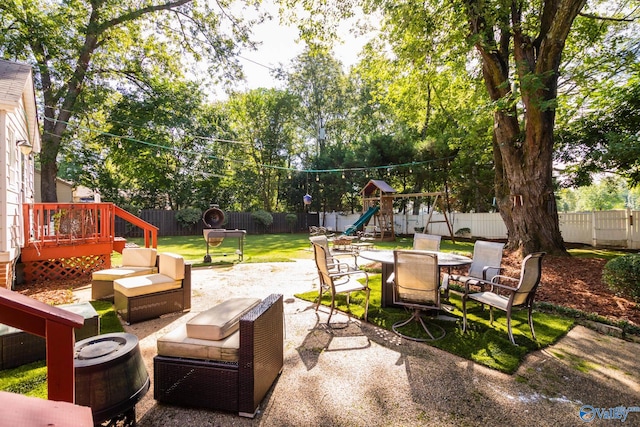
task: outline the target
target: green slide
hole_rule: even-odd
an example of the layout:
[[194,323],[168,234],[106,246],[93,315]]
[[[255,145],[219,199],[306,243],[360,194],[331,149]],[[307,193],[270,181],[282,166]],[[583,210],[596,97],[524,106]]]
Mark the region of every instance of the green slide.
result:
[[376,207],[371,207],[352,225],[345,230],[344,235],[351,235],[361,226],[367,223],[374,214],[379,211],[379,206],[374,206]]

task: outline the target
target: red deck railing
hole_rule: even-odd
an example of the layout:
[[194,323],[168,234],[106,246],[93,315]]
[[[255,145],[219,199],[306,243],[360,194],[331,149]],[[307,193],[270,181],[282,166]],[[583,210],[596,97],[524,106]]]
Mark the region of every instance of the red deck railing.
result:
[[[150,224],[119,207],[111,203],[35,203],[37,204],[23,204],[25,239],[25,248],[34,248],[39,252],[46,252],[47,248],[60,248],[66,246],[75,246],[84,244],[111,245],[116,241],[115,230],[115,218],[119,217],[143,230],[145,247],[157,247],[157,236],[158,228]],[[45,260],[49,255],[44,255]]]
[[73,329],[83,327],[84,319],[81,315],[46,304],[16,292],[0,288],[0,322],[42,337],[46,338],[46,352],[48,399],[74,403],[75,399],[74,345],[75,341]]

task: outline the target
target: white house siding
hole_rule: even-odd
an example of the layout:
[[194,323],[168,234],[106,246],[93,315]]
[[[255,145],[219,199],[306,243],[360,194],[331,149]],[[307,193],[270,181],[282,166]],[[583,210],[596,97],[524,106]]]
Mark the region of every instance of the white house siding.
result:
[[19,248],[25,243],[22,231],[22,202],[33,202],[33,171],[32,156],[24,156],[16,145],[16,141],[29,140],[25,130],[27,125],[22,100],[20,106],[16,111],[10,112],[3,111],[5,125],[1,127],[5,130],[3,157],[4,164],[2,168],[5,172],[5,178],[3,185],[4,202],[2,206],[2,228],[0,240],[0,253],[5,255],[5,261],[15,259],[19,253]]
[[4,173],[4,177],[0,177],[0,286],[8,287],[12,282],[14,264],[25,241],[22,216],[22,205],[26,202],[33,202],[34,167],[32,155],[23,155],[17,145],[17,141],[27,141],[35,153],[40,152],[40,139],[32,75],[30,66],[0,59],[0,168]]

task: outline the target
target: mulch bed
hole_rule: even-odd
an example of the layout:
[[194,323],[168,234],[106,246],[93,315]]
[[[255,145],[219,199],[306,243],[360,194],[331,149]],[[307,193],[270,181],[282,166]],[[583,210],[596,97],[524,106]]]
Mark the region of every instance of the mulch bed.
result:
[[[536,300],[582,311],[586,313],[594,313],[614,321],[628,321],[640,327],[640,305],[629,299],[618,296],[602,281],[602,272],[607,260],[599,258],[563,257],[546,255],[543,261],[543,271],[541,283],[536,295]],[[507,275],[518,277],[521,265],[521,260],[513,254],[506,254],[503,261]]]

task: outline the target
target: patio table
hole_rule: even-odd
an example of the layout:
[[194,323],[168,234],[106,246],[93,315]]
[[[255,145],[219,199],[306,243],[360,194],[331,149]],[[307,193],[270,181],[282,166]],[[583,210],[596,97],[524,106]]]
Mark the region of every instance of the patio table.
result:
[[[393,250],[368,250],[366,251],[360,251],[359,256],[370,261],[380,262],[382,266],[382,273],[381,278],[382,284],[381,307],[394,307],[393,300],[393,285],[387,282],[394,270],[394,257]],[[469,265],[472,261],[471,258],[464,256],[447,252],[424,251],[424,252],[437,254],[438,258],[438,265],[440,269],[444,267],[449,268],[457,266]]]

